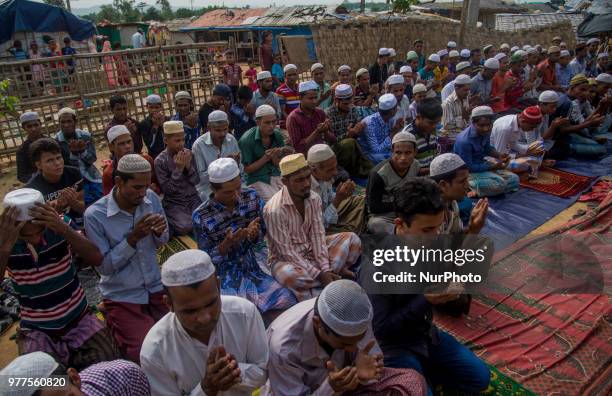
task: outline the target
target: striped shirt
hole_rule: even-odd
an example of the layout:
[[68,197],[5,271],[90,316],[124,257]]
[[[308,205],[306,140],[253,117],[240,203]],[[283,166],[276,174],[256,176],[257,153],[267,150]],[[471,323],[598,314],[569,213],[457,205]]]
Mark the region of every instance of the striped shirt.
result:
[[289,262],[302,268],[315,280],[321,271],[330,271],[329,257],[325,239],[325,232],[323,222],[321,197],[312,191],[309,197],[305,199],[304,219],[302,219],[289,194],[286,185],[270,199],[264,208],[263,215],[267,230],[266,239],[269,250],[268,262],[271,268],[278,262]]
[[292,111],[298,107],[300,103],[300,99],[299,92],[291,88],[284,82],[276,91],[281,106],[285,106],[285,115],[288,116]]
[[416,126],[415,121],[405,127],[402,132],[407,132],[411,133],[416,137],[417,141],[417,153],[415,158],[418,160],[422,168],[428,168],[430,164],[433,159],[437,154],[437,145],[436,136],[432,134],[426,136],[419,131]]
[[442,118],[442,126],[441,135],[454,139],[459,133],[465,129],[468,125],[467,121],[463,117],[463,109],[469,110],[469,104],[467,98],[462,100],[458,98],[455,90],[442,104],[443,113]]
[[[77,276],[76,268],[72,261],[71,249],[66,239],[47,228],[43,233],[41,242],[36,246],[32,246],[21,240],[16,243],[8,260],[7,271],[8,275],[12,280],[19,300],[21,313],[21,328],[41,330],[62,330],[82,316],[87,307],[87,301],[83,290]],[[75,225],[68,216],[64,216],[64,221],[76,230]]]

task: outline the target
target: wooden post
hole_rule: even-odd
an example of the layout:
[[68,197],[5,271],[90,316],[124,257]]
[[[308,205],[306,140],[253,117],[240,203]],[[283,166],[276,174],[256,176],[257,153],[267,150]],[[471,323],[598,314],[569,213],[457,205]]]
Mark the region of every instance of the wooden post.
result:
[[468,28],[475,28],[477,25],[479,10],[480,0],[463,0],[461,18],[461,22],[459,36],[459,45],[465,47],[465,40],[466,32]]

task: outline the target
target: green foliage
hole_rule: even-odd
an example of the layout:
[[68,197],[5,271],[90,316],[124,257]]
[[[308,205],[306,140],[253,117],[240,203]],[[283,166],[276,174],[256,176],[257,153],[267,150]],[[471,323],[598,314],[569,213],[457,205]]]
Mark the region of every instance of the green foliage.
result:
[[[365,9],[374,12],[384,11],[390,9],[390,5],[383,2],[365,2]],[[361,3],[359,2],[350,2],[346,1],[341,4],[348,9],[354,11],[359,11]]]
[[164,19],[164,20],[168,20],[173,19],[174,15],[172,8],[171,8],[169,0],[156,0],[156,4],[161,8],[161,13]]
[[392,8],[394,12],[406,12],[410,11],[410,6],[418,4],[418,0],[391,0],[391,2]]
[[9,95],[8,93],[10,85],[10,79],[5,79],[0,82],[0,115],[4,115],[9,114],[15,115],[16,113],[15,109],[17,104],[19,103],[19,99],[17,97]]
[[162,13],[157,8],[153,7],[148,7],[146,11],[142,14],[142,21],[161,21],[163,18]]
[[136,22],[140,21],[141,17],[140,11],[136,7],[136,0],[113,0],[113,8],[117,9],[121,14],[121,22]]

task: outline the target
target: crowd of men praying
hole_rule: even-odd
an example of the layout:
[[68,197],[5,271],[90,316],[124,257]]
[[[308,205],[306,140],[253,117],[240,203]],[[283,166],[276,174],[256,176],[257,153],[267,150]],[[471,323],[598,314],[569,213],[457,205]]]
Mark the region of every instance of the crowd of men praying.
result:
[[[518,191],[520,178],[537,178],[539,168],[569,157],[596,159],[607,155],[606,136],[611,124],[612,79],[606,46],[594,38],[570,48],[557,37],[547,44],[459,49],[454,41],[431,55],[423,52],[427,43],[417,39],[405,57],[388,48],[380,48],[375,64],[354,71],[349,65],[339,66],[334,83],[325,80],[330,71],[317,62],[309,69],[313,80],[299,81],[299,67],[289,63],[273,75],[268,69],[256,73],[252,92],[229,53],[223,80],[198,110],[189,91],[173,93],[175,115],[165,114],[162,96],[146,96],[147,117],[139,121],[131,117],[127,98],[115,95],[108,102],[113,115],[104,132],[110,153],[100,169],[93,135],[79,127],[78,112],[64,107],[56,114],[60,130],[52,137],[43,136],[43,122],[36,112],[24,112],[19,120],[26,138],[17,153],[18,178],[25,186],[5,194],[0,222],[0,275],[10,278],[21,309],[16,341],[20,355],[0,372],[2,376],[44,377],[67,374],[71,386],[61,391],[28,387],[6,389],[8,395],[250,395],[258,389],[261,395],[431,395],[436,384],[472,394],[488,389],[491,374],[486,364],[452,336],[436,327],[432,313],[439,310],[459,316],[469,311],[469,301],[455,288],[436,294],[368,295],[359,283],[363,234],[428,235],[479,234],[486,223],[489,197]],[[99,273],[102,320],[92,312],[77,273],[91,266]],[[193,238],[198,248],[176,252],[160,266],[157,250],[173,238]]]

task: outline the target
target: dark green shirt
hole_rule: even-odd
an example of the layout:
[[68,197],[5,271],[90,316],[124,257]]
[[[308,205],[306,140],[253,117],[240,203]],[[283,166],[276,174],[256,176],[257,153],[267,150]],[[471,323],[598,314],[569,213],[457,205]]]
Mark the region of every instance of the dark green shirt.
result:
[[[259,127],[254,127],[243,134],[239,141],[239,145],[241,153],[241,159],[242,163],[245,167],[255,162],[264,156],[266,150],[273,148],[285,146],[285,140],[279,128],[275,129],[268,147],[264,147],[261,136],[259,131]],[[247,186],[260,181],[269,184],[271,176],[280,176],[280,168],[269,161],[255,172],[247,173],[246,180]]]

